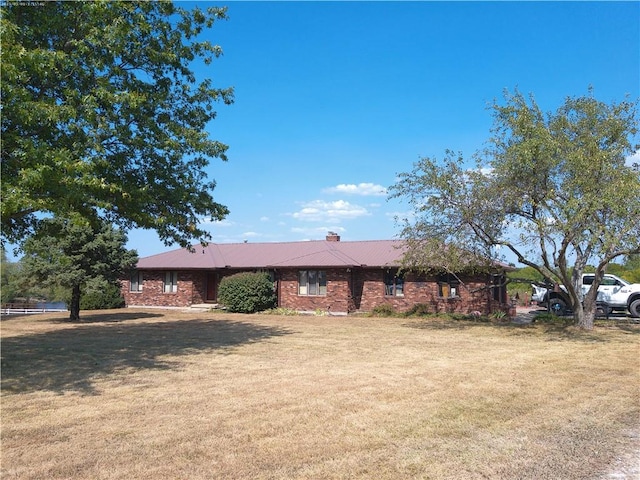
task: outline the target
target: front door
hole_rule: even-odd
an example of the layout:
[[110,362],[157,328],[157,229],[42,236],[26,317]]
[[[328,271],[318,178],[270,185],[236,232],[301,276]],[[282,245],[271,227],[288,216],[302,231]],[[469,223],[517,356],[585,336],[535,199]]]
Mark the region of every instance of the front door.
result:
[[206,297],[206,301],[213,302],[217,300],[217,274],[214,272],[208,272],[207,274]]

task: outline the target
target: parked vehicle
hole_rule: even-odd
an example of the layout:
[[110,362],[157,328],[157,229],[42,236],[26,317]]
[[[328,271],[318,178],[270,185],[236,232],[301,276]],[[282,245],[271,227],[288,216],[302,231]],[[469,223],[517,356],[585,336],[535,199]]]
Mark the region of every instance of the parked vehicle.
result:
[[[632,284],[621,278],[611,274],[605,274],[599,286],[596,300],[598,313],[607,315],[615,311],[622,311],[630,313],[632,317],[640,318],[640,284]],[[539,305],[549,308],[554,314],[563,315],[572,310],[571,301],[563,285],[552,289],[550,285],[532,284],[532,300]],[[581,292],[582,298],[586,295],[595,280],[595,274],[583,274],[582,279]]]

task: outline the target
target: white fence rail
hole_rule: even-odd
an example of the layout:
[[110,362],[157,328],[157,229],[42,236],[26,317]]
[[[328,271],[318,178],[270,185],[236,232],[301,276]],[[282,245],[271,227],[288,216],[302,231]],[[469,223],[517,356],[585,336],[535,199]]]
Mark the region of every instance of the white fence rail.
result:
[[0,308],[0,314],[4,315],[19,314],[36,314],[54,312],[65,312],[69,310],[65,308],[52,308],[45,306],[47,305],[42,306],[35,304],[19,304],[2,304]]

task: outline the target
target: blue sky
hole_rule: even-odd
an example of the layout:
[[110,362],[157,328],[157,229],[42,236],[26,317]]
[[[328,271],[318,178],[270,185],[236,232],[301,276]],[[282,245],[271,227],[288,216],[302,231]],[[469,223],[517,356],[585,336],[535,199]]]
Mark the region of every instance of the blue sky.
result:
[[[489,137],[492,120],[487,106],[507,89],[533,94],[543,110],[555,110],[566,96],[584,95],[591,84],[597,98],[606,102],[640,98],[640,2],[611,3],[357,2],[228,2],[228,20],[215,24],[206,37],[223,48],[224,55],[207,67],[198,68],[198,76],[211,78],[217,87],[235,87],[235,104],[219,106],[217,119],[209,127],[211,137],[229,145],[228,163],[213,158],[207,173],[218,183],[213,196],[232,212],[224,221],[206,225],[215,242],[261,242],[323,239],[329,229],[339,233],[343,240],[393,239],[399,231],[393,216],[406,212],[407,204],[386,199],[385,189],[394,183],[397,173],[409,171],[421,155],[442,158],[445,149],[460,151],[469,158]],[[169,250],[152,231],[130,231],[128,246],[144,256]],[[197,2],[201,8],[220,4]]]

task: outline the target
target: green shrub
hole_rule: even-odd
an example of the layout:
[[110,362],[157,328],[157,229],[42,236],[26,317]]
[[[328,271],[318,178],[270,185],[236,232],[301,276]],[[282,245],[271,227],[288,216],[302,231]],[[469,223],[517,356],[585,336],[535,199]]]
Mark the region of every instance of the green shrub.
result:
[[421,303],[417,303],[412,306],[406,313],[407,316],[424,316],[429,315],[434,312],[432,312],[432,308],[429,304]]
[[[99,288],[88,288],[86,292],[82,293],[80,300],[80,310],[95,310],[121,308],[125,306],[125,301],[121,294],[120,286],[104,282]],[[68,299],[67,304],[69,303],[70,299]]]
[[272,281],[267,273],[257,273],[243,272],[223,278],[220,283],[218,293],[218,301],[227,308],[230,312],[247,313],[253,313],[269,309],[274,308],[276,303],[276,298]]
[[393,306],[389,304],[384,304],[376,306],[372,309],[371,314],[372,316],[383,317],[392,317],[396,315],[396,312]]

